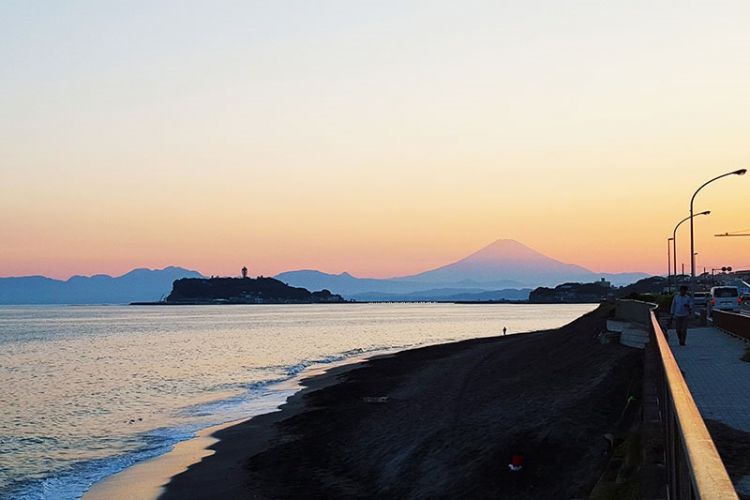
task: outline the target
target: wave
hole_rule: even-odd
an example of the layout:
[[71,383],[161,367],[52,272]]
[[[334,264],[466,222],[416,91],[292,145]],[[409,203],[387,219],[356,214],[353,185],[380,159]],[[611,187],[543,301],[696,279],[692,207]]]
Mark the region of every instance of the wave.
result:
[[109,476],[138,463],[161,455],[171,450],[175,444],[193,437],[198,429],[186,428],[157,429],[136,437],[143,444],[140,448],[133,452],[117,456],[75,463],[49,477],[35,480],[16,481],[0,492],[0,497],[22,500],[67,499],[79,499],[95,483]]
[[194,438],[197,432],[206,428],[275,411],[290,396],[298,391],[300,387],[282,390],[279,385],[299,377],[306,370],[312,367],[336,363],[362,355],[405,349],[414,345],[400,346],[359,348],[315,359],[307,360],[291,365],[264,367],[271,373],[282,372],[281,376],[251,382],[222,384],[211,389],[216,391],[241,390],[240,394],[231,397],[194,405],[178,410],[177,415],[184,417],[201,417],[200,423],[167,428],[159,428],[131,437],[141,445],[134,451],[116,456],[74,463],[48,477],[15,481],[0,490],[0,497],[20,500],[79,499],[96,483],[138,463],[160,456],[172,450],[177,443]]

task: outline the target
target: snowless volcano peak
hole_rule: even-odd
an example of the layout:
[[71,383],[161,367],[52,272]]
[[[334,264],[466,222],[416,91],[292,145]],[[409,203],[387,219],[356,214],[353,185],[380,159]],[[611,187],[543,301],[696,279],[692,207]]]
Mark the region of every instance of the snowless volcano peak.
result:
[[471,261],[475,261],[487,263],[494,262],[506,262],[510,261],[517,262],[522,262],[526,261],[530,262],[547,261],[554,260],[538,252],[515,240],[509,239],[499,239],[492,243],[463,259],[462,262]]
[[456,262],[406,278],[434,283],[446,283],[470,280],[476,283],[511,281],[527,284],[550,283],[559,283],[567,281],[591,281],[597,277],[591,271],[580,266],[564,263],[544,255],[514,240],[501,238],[476,252]]

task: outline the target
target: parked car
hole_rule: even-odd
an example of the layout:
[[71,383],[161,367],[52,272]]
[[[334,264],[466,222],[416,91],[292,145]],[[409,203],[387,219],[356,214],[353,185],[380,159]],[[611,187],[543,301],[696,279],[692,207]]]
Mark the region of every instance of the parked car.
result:
[[693,297],[693,302],[696,307],[707,307],[708,299],[710,292],[694,292]]
[[739,291],[737,287],[729,286],[719,286],[711,288],[708,301],[708,309],[709,315],[714,309],[718,310],[734,312],[739,312],[741,307],[741,301]]

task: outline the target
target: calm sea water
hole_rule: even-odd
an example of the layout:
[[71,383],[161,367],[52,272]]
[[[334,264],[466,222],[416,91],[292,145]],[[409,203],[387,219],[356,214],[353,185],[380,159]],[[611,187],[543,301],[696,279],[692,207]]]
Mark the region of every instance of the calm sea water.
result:
[[499,334],[504,325],[510,333],[558,327],[593,309],[592,305],[347,304],[343,305],[147,307],[109,306],[0,307],[0,498],[79,498],[93,483],[132,464],[168,451],[176,442],[189,438],[200,428],[272,410],[290,394],[290,390],[277,387],[311,365],[336,361],[364,353]]

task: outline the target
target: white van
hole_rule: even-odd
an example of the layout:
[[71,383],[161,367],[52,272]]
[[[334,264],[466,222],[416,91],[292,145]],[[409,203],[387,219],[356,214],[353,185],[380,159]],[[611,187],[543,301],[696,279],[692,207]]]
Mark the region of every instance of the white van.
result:
[[734,312],[740,312],[741,305],[741,301],[738,288],[731,286],[719,286],[711,288],[708,300],[708,309],[709,315],[713,309]]
[[709,298],[709,292],[693,292],[693,304],[697,307],[703,308],[707,306]]

